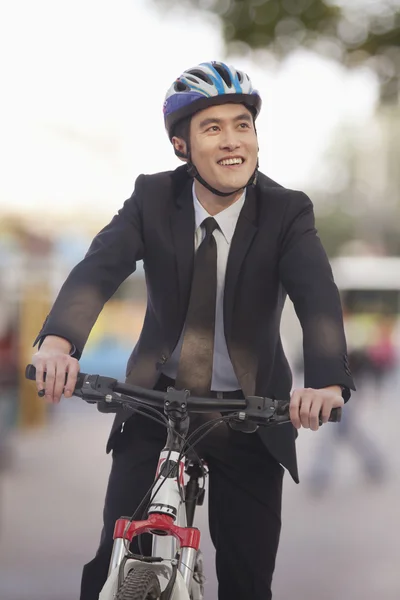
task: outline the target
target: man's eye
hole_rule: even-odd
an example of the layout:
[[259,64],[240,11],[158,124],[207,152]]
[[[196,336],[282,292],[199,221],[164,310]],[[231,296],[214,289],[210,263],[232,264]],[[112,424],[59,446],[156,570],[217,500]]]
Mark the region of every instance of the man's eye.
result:
[[209,131],[216,131],[220,128],[219,127],[215,125],[210,127],[206,130]]
[[240,127],[244,126],[244,128],[250,128],[250,125],[246,122],[244,122],[240,124]]

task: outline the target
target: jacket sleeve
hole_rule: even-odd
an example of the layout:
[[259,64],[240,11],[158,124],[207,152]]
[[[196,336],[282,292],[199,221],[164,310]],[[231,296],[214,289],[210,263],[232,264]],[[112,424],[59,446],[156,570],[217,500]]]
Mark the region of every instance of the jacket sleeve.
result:
[[73,346],[72,355],[79,360],[88,337],[104,305],[128,276],[136,270],[136,261],[144,259],[144,247],[142,231],[142,208],[145,175],[140,175],[136,181],[134,192],[107,226],[99,232],[93,240],[84,259],[75,266],[64,283],[33,345],[40,344],[47,335],[55,335],[67,339]]
[[301,192],[292,192],[286,210],[282,228],[279,267],[280,279],[294,305],[295,310],[301,324],[303,333],[304,373],[304,386],[317,389],[333,385],[341,385],[344,389],[342,394],[346,402],[350,396],[350,390],[355,388],[348,361],[341,303],[339,294],[327,256],[316,231],[313,205],[309,198]]

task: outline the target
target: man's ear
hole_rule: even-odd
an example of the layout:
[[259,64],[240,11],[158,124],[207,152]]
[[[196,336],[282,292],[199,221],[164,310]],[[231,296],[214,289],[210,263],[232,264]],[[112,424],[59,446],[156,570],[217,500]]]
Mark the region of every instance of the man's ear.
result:
[[188,161],[187,152],[187,145],[185,141],[181,138],[175,136],[171,139],[174,149],[175,153],[183,162],[187,162]]

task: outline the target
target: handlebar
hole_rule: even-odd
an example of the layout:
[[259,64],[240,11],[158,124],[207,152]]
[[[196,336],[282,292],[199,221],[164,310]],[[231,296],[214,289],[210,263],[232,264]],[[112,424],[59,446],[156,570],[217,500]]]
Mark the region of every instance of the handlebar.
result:
[[[138,405],[151,406],[157,408],[163,408],[170,418],[180,415],[187,410],[194,413],[227,412],[236,413],[235,418],[242,421],[249,420],[261,425],[286,423],[290,421],[289,412],[289,400],[278,400],[257,396],[249,396],[243,399],[222,399],[190,396],[189,390],[177,390],[171,387],[165,392],[152,390],[121,382],[116,379],[99,375],[92,375],[80,372],[77,378],[74,394],[89,403],[98,404],[101,411],[101,404],[107,413],[117,409],[122,405],[128,405],[135,409]],[[30,380],[36,381],[36,368],[32,365],[27,365],[25,373],[25,377]],[[341,408],[336,408],[331,411],[329,421],[336,422],[341,421]]]

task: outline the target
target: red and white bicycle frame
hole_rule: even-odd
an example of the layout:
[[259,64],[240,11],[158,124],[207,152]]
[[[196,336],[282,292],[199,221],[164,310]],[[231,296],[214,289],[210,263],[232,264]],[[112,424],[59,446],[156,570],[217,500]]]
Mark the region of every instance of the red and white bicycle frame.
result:
[[[157,574],[162,592],[168,584],[174,571],[173,561],[177,561],[177,572],[171,600],[202,600],[203,596],[200,589],[200,584],[193,578],[200,541],[200,531],[196,528],[186,526],[186,510],[181,493],[184,489],[184,475],[185,459],[179,460],[179,452],[165,449],[161,452],[156,474],[157,482],[155,488],[156,492],[148,511],[148,518],[144,521],[131,521],[126,517],[121,517],[116,523],[114,531],[114,541],[109,570],[108,578],[99,596],[99,600],[113,600],[118,590],[118,578],[120,566],[126,554],[126,548],[135,536],[145,533],[153,534],[152,557],[162,557],[162,562],[144,564]],[[127,559],[124,569],[124,577],[139,563],[143,565],[142,561]]]

